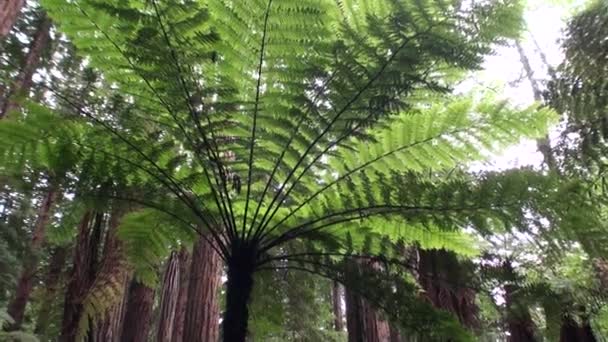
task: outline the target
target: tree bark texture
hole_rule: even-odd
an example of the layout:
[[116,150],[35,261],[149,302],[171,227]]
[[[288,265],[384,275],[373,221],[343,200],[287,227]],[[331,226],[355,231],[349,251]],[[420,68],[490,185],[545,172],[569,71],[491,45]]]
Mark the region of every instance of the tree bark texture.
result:
[[[390,328],[388,322],[384,321],[376,310],[363,298],[358,294],[347,288],[345,290],[346,312],[346,317],[349,342],[390,342]],[[360,272],[362,267],[374,267],[375,265],[367,263],[353,262],[348,267],[350,268],[349,272]]]
[[185,316],[183,341],[203,342],[204,341],[217,341],[219,334],[219,312],[218,293],[221,282],[221,275],[222,263],[220,258],[208,241],[201,236],[193,248],[188,293]]
[[469,280],[467,266],[458,261],[454,253],[443,250],[419,250],[418,255],[419,260],[418,269],[418,274],[419,282],[425,292],[424,296],[437,308],[443,309],[452,313],[457,316],[460,322],[465,326],[470,328],[474,328],[478,326],[477,315],[478,309],[475,303],[476,295],[474,290],[463,285]]
[[337,281],[333,281],[332,288],[332,304],[334,320],[334,329],[337,331],[343,331],[344,329],[343,315],[342,304],[342,294],[343,292],[341,286]]
[[83,215],[79,224],[76,244],[73,255],[73,265],[68,283],[64,301],[64,308],[60,340],[67,342],[75,341],[79,322],[82,312],[83,298],[94,281],[99,261],[99,248],[101,244],[101,239],[103,227],[103,213],[98,213],[94,215],[91,211],[86,211]]
[[160,310],[158,328],[156,338],[158,342],[171,342],[174,329],[177,304],[179,299],[180,279],[180,262],[178,252],[173,252],[170,257],[165,268],[160,296]]
[[20,13],[21,9],[25,5],[25,0],[4,0],[0,5],[0,39],[6,37],[9,33],[16,22]]
[[127,303],[121,338],[121,342],[144,342],[148,341],[148,337],[154,301],[154,290],[137,281],[133,280],[131,283],[128,295]]
[[190,276],[191,260],[190,253],[183,247],[178,254],[179,266],[179,271],[180,275],[179,280],[179,290],[177,297],[175,312],[175,318],[173,326],[172,342],[183,342],[184,328],[188,298],[188,293]]
[[48,272],[44,283],[45,287],[43,291],[42,300],[43,301],[38,313],[38,317],[36,320],[35,333],[39,336],[46,336],[52,313],[57,307],[56,302],[56,298],[59,292],[63,276],[63,269],[69,254],[69,250],[67,246],[58,246],[52,252],[48,266]]
[[28,254],[24,263],[22,271],[18,281],[15,295],[8,307],[7,313],[13,318],[14,322],[8,329],[13,330],[19,329],[23,321],[25,309],[33,287],[34,278],[38,264],[38,253],[41,248],[45,238],[46,229],[52,214],[52,210],[59,192],[57,186],[51,185],[46,193],[38,210]]
[[[50,19],[43,13],[31,43],[23,65],[15,81],[6,95],[4,100],[1,105],[0,110],[0,119],[4,117],[10,112],[19,108],[19,104],[16,97],[27,94],[32,85],[32,78],[40,63],[43,52],[49,44],[51,23]],[[0,14],[0,23],[2,23],[2,19]]]

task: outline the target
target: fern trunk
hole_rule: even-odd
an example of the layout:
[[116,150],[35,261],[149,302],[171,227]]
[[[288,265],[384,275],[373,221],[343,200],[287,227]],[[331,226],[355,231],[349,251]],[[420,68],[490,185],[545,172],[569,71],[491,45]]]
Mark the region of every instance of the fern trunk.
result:
[[232,253],[228,259],[227,266],[226,305],[222,324],[223,338],[223,342],[245,342],[247,335],[248,320],[249,314],[248,309],[248,305],[254,285],[253,276],[255,269],[255,249],[249,245],[233,242]]
[[188,293],[190,274],[191,257],[189,252],[183,247],[178,254],[179,266],[179,271],[180,275],[179,280],[179,290],[177,297],[175,312],[175,318],[173,326],[172,338],[171,342],[183,342],[184,328],[188,298]]
[[217,341],[219,334],[219,313],[218,292],[221,281],[221,272],[222,264],[219,256],[204,237],[200,237],[193,249],[192,259],[185,319],[183,341]]
[[18,281],[16,291],[14,296],[8,307],[7,313],[13,318],[14,323],[9,326],[8,330],[15,330],[19,329],[23,321],[25,309],[33,287],[34,278],[38,264],[38,254],[44,241],[47,226],[49,222],[52,213],[52,209],[59,193],[58,189],[55,185],[51,185],[44,198],[37,212],[37,218],[35,223],[31,242],[29,248],[29,252],[24,263],[22,272]]
[[[357,294],[347,288],[345,290],[347,327],[348,333],[348,342],[380,342],[389,341],[390,337],[390,329],[388,323],[382,319],[376,311],[367,301]],[[358,272],[358,268],[363,267],[373,267],[372,265],[356,263],[351,263],[350,267],[352,272]]]
[[154,300],[154,289],[150,288],[139,282],[134,280],[131,283],[128,295],[127,303],[121,338],[121,342],[144,342],[148,341],[148,336]]
[[25,3],[25,0],[4,0],[0,6],[0,38],[6,37],[9,33],[17,20],[22,7]]
[[[16,97],[27,94],[32,85],[32,78],[40,63],[43,53],[49,44],[51,23],[50,19],[43,13],[31,43],[23,65],[17,77],[0,108],[0,120],[10,112],[19,108]],[[2,23],[2,15],[0,15],[0,23]]]

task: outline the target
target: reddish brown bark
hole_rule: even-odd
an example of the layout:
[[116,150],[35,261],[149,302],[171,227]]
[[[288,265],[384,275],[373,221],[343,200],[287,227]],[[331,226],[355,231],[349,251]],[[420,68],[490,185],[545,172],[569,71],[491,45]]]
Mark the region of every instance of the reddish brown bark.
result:
[[187,302],[188,300],[188,293],[190,277],[191,260],[190,253],[184,248],[182,248],[179,253],[178,257],[179,261],[179,271],[180,275],[179,282],[179,291],[177,297],[175,312],[175,317],[173,331],[172,342],[181,342],[183,341]]
[[[376,310],[364,299],[353,291],[345,288],[346,314],[348,337],[348,342],[390,342],[390,328],[388,322],[384,321]],[[349,266],[349,272],[361,272],[361,267],[370,268],[376,268],[374,264],[351,263]]]
[[123,323],[126,310],[128,293],[129,287],[130,271],[124,255],[122,242],[118,239],[117,232],[121,218],[126,212],[123,207],[118,206],[114,208],[110,217],[109,228],[105,239],[102,264],[89,291],[95,291],[100,288],[115,287],[119,292],[119,301],[113,304],[103,319],[96,322],[93,332],[97,337],[97,341],[119,341],[123,328]]
[[332,285],[332,306],[334,318],[334,329],[337,331],[343,331],[344,329],[343,317],[342,302],[342,290],[340,284],[335,280]]
[[35,223],[31,242],[29,248],[29,254],[24,262],[23,269],[17,284],[16,292],[14,297],[10,303],[7,312],[14,319],[14,323],[7,328],[10,330],[16,330],[20,328],[24,317],[25,308],[30,296],[33,286],[33,282],[38,264],[38,256],[37,254],[42,246],[45,236],[47,226],[49,222],[56,199],[58,195],[58,190],[56,186],[51,185],[48,190],[37,212],[37,218]]
[[113,306],[103,317],[96,322],[94,328],[89,331],[89,340],[93,342],[119,341],[121,332],[123,328],[127,302],[127,290],[129,274],[125,272],[120,275],[121,281],[124,285],[120,301]]
[[3,0],[0,4],[0,38],[6,37],[9,33],[16,22],[20,13],[21,9],[25,3],[25,0]]
[[158,342],[171,342],[172,336],[174,329],[175,318],[180,285],[180,269],[178,253],[173,252],[170,257],[167,263],[162,281],[160,309],[158,329],[156,337]]
[[222,261],[220,257],[209,243],[204,237],[200,237],[193,249],[192,262],[190,272],[190,276],[184,328],[184,341],[190,341],[194,342],[201,341],[217,341],[219,332],[219,305],[217,296],[221,280]]
[[[19,107],[16,97],[27,94],[32,85],[32,78],[40,63],[41,57],[43,52],[49,44],[51,23],[50,19],[43,13],[31,43],[23,65],[15,81],[8,92],[0,108],[0,119],[12,111],[18,109]],[[0,14],[0,23],[2,23],[2,19]]]
[[378,313],[362,298],[346,288],[346,310],[348,337],[349,342],[390,342],[390,329],[388,323],[382,320]]
[[99,249],[101,242],[103,219],[103,213],[98,213],[93,217],[92,212],[86,211],[81,219],[78,229],[78,234],[73,256],[73,264],[65,295],[64,308],[60,340],[65,342],[70,341],[75,341],[78,325],[82,311],[82,301],[86,293],[93,283],[97,269]]
[[136,281],[132,281],[131,284],[128,295],[127,304],[123,327],[121,339],[121,342],[146,342],[148,338],[150,324],[154,298],[154,290]]
[[478,309],[475,303],[476,294],[474,290],[460,284],[466,284],[469,278],[467,272],[466,265],[458,261],[455,254],[444,250],[418,250],[418,276],[420,284],[425,292],[425,297],[437,308],[443,309],[456,315],[461,323],[465,326],[470,328],[474,328],[478,326],[478,322],[477,317]]

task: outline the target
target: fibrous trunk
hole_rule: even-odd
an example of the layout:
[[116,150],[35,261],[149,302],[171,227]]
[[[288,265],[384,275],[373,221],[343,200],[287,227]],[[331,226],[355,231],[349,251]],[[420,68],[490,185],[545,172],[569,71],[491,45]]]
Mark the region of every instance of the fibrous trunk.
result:
[[226,308],[224,313],[222,330],[224,342],[242,342],[246,341],[248,321],[248,305],[253,287],[253,274],[255,270],[255,250],[250,246],[233,243],[232,252],[227,262],[228,269],[227,274],[228,278],[226,288]]
[[188,297],[186,307],[186,312],[184,326],[183,341],[217,341],[219,333],[219,313],[218,292],[221,281],[221,271],[222,265],[220,257],[215,251],[207,238],[202,236],[198,240],[193,249],[188,292]]
[[123,342],[144,342],[148,341],[148,335],[154,298],[154,290],[135,280],[131,282],[128,294],[127,303],[122,333],[120,341]]
[[[10,112],[18,108],[18,104],[15,97],[21,95],[25,95],[30,89],[32,85],[32,78],[40,63],[42,54],[49,44],[51,23],[50,19],[43,13],[31,43],[23,65],[16,79],[6,97],[0,107],[0,119]],[[2,14],[0,14],[0,25],[2,25]]]
[[29,299],[33,286],[34,277],[38,263],[38,253],[44,241],[46,231],[58,193],[57,187],[51,185],[46,194],[38,210],[28,254],[24,262],[23,269],[18,281],[15,295],[13,299],[9,304],[7,312],[13,318],[14,322],[8,329],[13,330],[19,329],[22,323],[26,305]]
[[3,0],[0,4],[0,39],[7,36],[11,30],[17,19],[22,7],[25,3],[25,0]]

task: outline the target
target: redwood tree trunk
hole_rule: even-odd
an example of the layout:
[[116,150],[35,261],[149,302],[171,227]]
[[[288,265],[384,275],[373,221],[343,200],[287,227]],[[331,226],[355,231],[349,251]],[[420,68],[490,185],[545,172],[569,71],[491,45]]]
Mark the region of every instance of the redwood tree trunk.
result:
[[156,337],[158,342],[171,342],[172,336],[174,329],[177,303],[179,299],[180,279],[180,270],[179,257],[177,253],[173,251],[167,263],[162,282],[162,285],[160,297],[160,311],[158,329]]
[[245,342],[247,334],[248,320],[248,305],[253,287],[253,276],[255,269],[255,262],[256,258],[255,249],[250,246],[232,242],[232,252],[227,262],[228,269],[227,274],[228,278],[226,288],[226,309],[224,313],[222,327],[224,342]]
[[332,304],[334,319],[334,329],[337,331],[344,331],[343,317],[342,306],[341,300],[342,302],[342,293],[340,284],[336,281],[333,281],[332,288]]
[[[4,117],[10,112],[20,107],[15,96],[26,95],[32,85],[32,78],[40,62],[42,54],[45,49],[48,45],[50,40],[50,36],[51,20],[43,13],[31,43],[23,65],[17,77],[0,108],[0,118]],[[0,25],[2,25],[2,16],[0,13]],[[7,1],[11,4],[11,0]]]
[[134,280],[131,284],[128,295],[127,304],[122,333],[121,342],[147,342],[151,318],[154,299],[154,290]]
[[191,265],[187,304],[185,317],[183,341],[217,341],[219,333],[219,315],[218,292],[221,281],[221,275],[222,263],[220,257],[209,243],[204,237],[200,237],[193,249],[192,261]]
[[22,8],[25,3],[25,0],[3,0],[0,4],[0,39],[1,39],[7,36],[15,23]]
[[469,328],[474,328],[478,326],[477,316],[478,310],[476,303],[476,294],[474,290],[465,286],[459,286],[459,284],[467,284],[472,276],[471,272],[469,268],[470,265],[458,260],[454,253],[443,250],[421,250],[418,251],[418,276],[419,282],[424,290],[426,298],[437,308],[443,309],[452,313],[456,316],[463,325]]
[[93,215],[90,211],[86,211],[83,216],[79,224],[76,244],[73,256],[73,265],[65,294],[64,307],[60,340],[66,342],[75,341],[78,325],[82,311],[82,300],[86,293],[93,283],[97,269],[99,249],[101,240],[103,219],[103,213],[97,213],[91,225]]
[[[384,321],[372,306],[364,299],[361,296],[346,288],[345,291],[347,328],[348,332],[348,342],[390,342],[390,328],[388,322]],[[362,265],[358,263],[353,263],[348,267],[352,267],[349,272],[360,272],[360,267],[373,267],[372,265],[366,264]]]
[[123,246],[117,235],[117,231],[121,218],[127,212],[118,204],[112,211],[110,218],[104,245],[103,260],[93,282],[91,288],[87,291],[99,291],[107,286],[108,279],[113,279],[114,284],[120,284],[116,297],[120,298],[117,302],[112,303],[106,315],[102,318],[93,323],[93,329],[90,330],[91,339],[98,341],[119,341],[123,328],[127,302],[127,297],[131,275],[130,268],[126,261],[123,250]]
[[179,261],[179,270],[180,274],[179,283],[180,281],[178,296],[175,311],[175,320],[173,330],[172,342],[181,342],[183,341],[187,302],[188,300],[188,292],[190,276],[191,260],[189,252],[184,248],[182,248],[179,253],[178,257]]
[[14,322],[8,329],[13,330],[19,329],[22,323],[26,306],[33,287],[33,282],[38,263],[38,256],[37,254],[42,246],[45,236],[47,226],[52,213],[52,208],[55,203],[58,194],[58,190],[56,186],[51,185],[46,194],[38,210],[29,252],[24,263],[22,272],[17,284],[17,288],[14,298],[9,304],[7,312],[13,318]]

